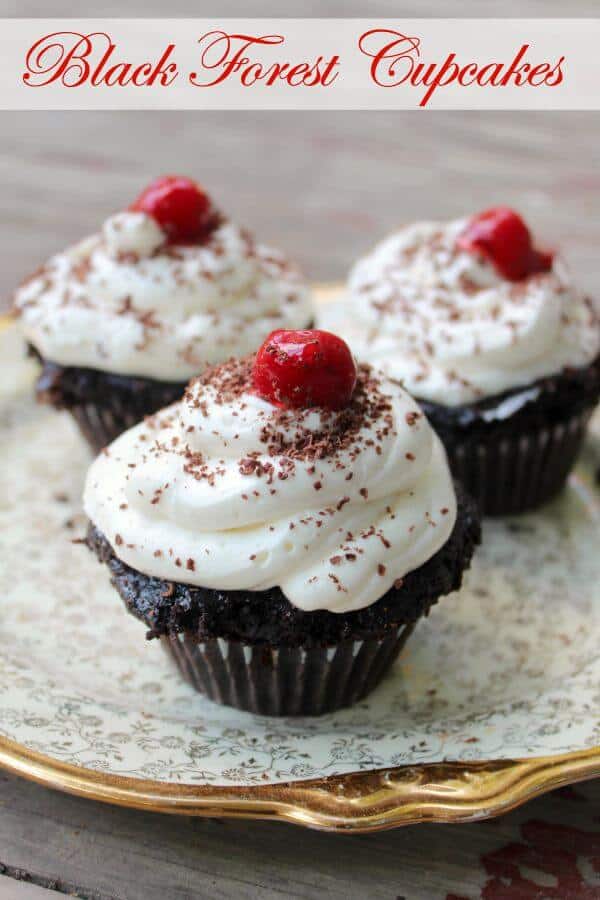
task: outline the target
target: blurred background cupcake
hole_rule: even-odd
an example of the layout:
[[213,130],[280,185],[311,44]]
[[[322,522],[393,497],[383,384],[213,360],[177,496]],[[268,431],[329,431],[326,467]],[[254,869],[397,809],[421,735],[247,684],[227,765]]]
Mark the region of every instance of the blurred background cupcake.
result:
[[473,503],[456,495],[443,447],[416,403],[399,385],[364,364],[357,370],[347,345],[334,335],[319,331],[275,331],[256,354],[212,368],[191,382],[182,400],[123,434],[94,461],[87,478],[83,505],[91,522],[87,544],[110,569],[113,583],[130,611],[147,624],[149,637],[159,637],[185,678],[211,699],[262,714],[313,715],[347,706],[369,693],[389,669],[418,621],[441,596],[458,588],[480,536]]
[[491,515],[517,513],[540,506],[560,491],[579,454],[587,423],[600,396],[600,309],[597,302],[575,287],[563,261],[554,253],[538,249],[521,217],[511,209],[499,206],[468,219],[415,223],[391,235],[352,268],[343,299],[322,309],[320,324],[340,331],[359,358],[379,366],[417,398],[446,447],[453,473],[477,500],[483,513]]
[[24,336],[43,367],[36,389],[40,400],[70,411],[95,451],[144,417],[180,397],[189,378],[209,365],[253,350],[275,327],[305,327],[311,318],[309,293],[295,266],[278,252],[255,242],[252,236],[220,215],[203,189],[191,179],[173,176],[156,179],[126,211],[112,215],[95,235],[52,257],[17,290],[13,307],[21,317]]

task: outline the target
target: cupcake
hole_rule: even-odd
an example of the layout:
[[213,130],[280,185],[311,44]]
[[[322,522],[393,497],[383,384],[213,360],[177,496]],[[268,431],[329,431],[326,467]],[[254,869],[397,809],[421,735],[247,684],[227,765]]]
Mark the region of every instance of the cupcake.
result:
[[98,233],[52,258],[17,290],[14,304],[32,353],[39,358],[43,369],[36,387],[39,400],[70,411],[95,451],[146,416],[180,398],[189,379],[210,365],[252,351],[275,327],[307,327],[311,318],[309,293],[296,268],[278,252],[256,243],[250,235],[221,216],[200,186],[185,177],[162,177],[150,185],[127,211],[111,216]]
[[456,495],[443,447],[416,403],[398,384],[363,364],[357,369],[346,344],[335,335],[318,331],[274,331],[256,354],[211,368],[190,382],[183,399],[120,436],[91,464],[83,502],[90,521],[87,544],[107,566],[127,609],[147,625],[149,638],[159,638],[184,677],[197,689],[218,702],[266,715],[315,715],[347,706],[367,695],[388,671],[417,622],[441,596],[457,589],[480,535],[472,502]]
[[590,416],[600,395],[600,318],[598,305],[576,288],[558,256],[536,249],[524,221],[512,209],[495,208],[467,220],[412,224],[388,238],[354,266],[343,301],[323,310],[319,323],[342,333],[358,357],[377,366],[401,383],[418,401],[446,447],[452,471],[488,515],[518,513],[538,507],[560,491],[577,458]]

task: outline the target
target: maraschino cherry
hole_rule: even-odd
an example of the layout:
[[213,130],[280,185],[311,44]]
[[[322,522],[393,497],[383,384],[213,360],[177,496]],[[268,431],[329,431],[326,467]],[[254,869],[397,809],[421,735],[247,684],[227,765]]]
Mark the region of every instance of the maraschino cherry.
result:
[[348,345],[339,337],[329,332],[316,330],[277,330],[272,332],[257,352],[253,370],[254,387],[260,397],[278,406],[297,408],[321,407],[331,410],[339,410],[349,404],[356,384],[357,375],[356,366]]
[[458,239],[458,247],[469,252],[482,255],[492,263],[500,276],[510,281],[519,281],[533,274],[549,271],[552,267],[553,257],[551,253],[538,250],[534,247],[529,229],[521,217],[512,209],[505,207],[495,207],[480,213],[472,218]]
[[200,243],[206,239],[216,225],[216,216],[209,196],[195,181],[182,176],[164,176],[154,180],[139,196],[130,208],[134,211],[143,212],[153,217],[166,234],[169,243]]

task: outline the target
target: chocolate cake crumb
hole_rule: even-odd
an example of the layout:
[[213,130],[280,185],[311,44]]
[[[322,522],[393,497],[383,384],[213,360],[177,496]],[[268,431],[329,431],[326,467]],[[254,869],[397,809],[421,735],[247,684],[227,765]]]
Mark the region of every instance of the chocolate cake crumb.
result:
[[[77,420],[84,435],[96,452],[109,456],[107,445],[123,431],[163,407],[168,406],[183,396],[185,383],[163,382],[152,379],[134,376],[123,376],[90,368],[63,366],[42,357],[30,344],[28,350],[42,365],[42,371],[36,383],[36,395],[39,402],[46,403],[58,409],[69,409]],[[87,409],[92,405],[99,411],[95,424],[89,422]]]
[[[342,614],[323,611],[305,612],[289,603],[278,586],[260,591],[211,589],[170,582],[142,574],[118,559],[107,540],[90,524],[86,544],[110,570],[115,586],[130,611],[145,622],[153,639],[163,634],[191,633],[196,641],[219,637],[261,645],[318,647],[348,639],[357,640],[385,634],[424,615],[441,596],[459,588],[463,573],[480,538],[480,531],[474,505],[458,488],[458,517],[450,538],[431,559],[396,582],[377,602],[360,610]],[[329,572],[338,590],[346,590],[337,577]],[[314,575],[308,583],[319,580]]]

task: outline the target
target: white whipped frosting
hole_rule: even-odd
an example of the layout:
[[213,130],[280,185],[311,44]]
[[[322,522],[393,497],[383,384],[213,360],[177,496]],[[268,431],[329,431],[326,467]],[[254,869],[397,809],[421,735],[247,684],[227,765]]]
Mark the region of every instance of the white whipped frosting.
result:
[[323,307],[318,326],[338,332],[347,340],[358,357],[376,365],[402,382],[408,391],[418,397],[451,406],[472,402],[562,371],[566,367],[586,366],[600,352],[600,318],[598,306],[574,288],[562,261],[555,260],[552,270],[515,283],[502,278],[489,261],[455,247],[457,238],[467,225],[467,219],[446,223],[424,222],[405,227],[379,244],[351,270],[345,295],[339,302]]
[[272,442],[291,441],[297,449],[297,436],[301,431],[304,443],[317,442],[340,426],[348,411],[327,414],[316,410],[281,412],[251,393],[219,398],[214,384],[192,383],[182,401],[120,436],[90,467],[84,494],[85,511],[93,523],[102,531],[121,560],[147,575],[217,589],[263,590],[278,585],[292,604],[305,611],[326,610],[342,614],[375,603],[396,581],[428,560],[448,540],[456,519],[456,501],[445,452],[417,405],[397,384],[388,380],[368,381],[365,368],[360,376],[371,406],[383,397],[385,407],[375,416],[357,416],[346,443],[318,458],[291,451],[288,446],[274,450]]
[[218,227],[203,245],[166,245],[164,232],[151,217],[142,212],[122,212],[106,220],[102,232],[55,256],[15,294],[15,305],[22,318],[25,336],[47,360],[67,366],[81,366],[124,375],[142,376],[168,381],[186,381],[210,364],[253,351],[276,328],[305,328],[311,317],[309,294],[296,269],[278,252],[255,243],[244,231],[229,222]]

